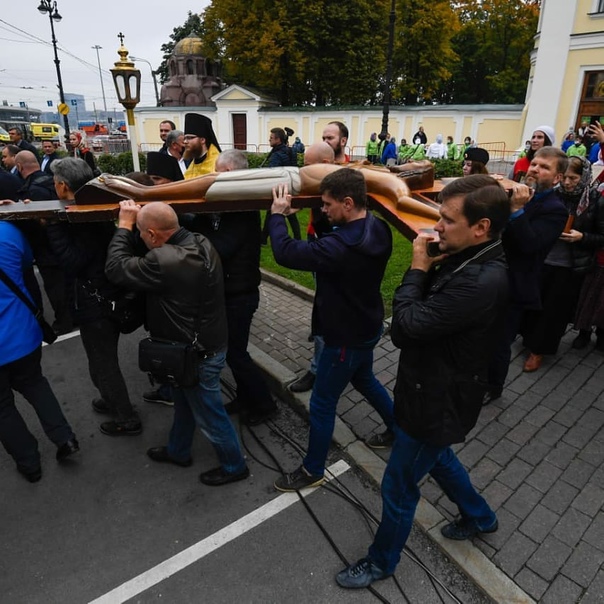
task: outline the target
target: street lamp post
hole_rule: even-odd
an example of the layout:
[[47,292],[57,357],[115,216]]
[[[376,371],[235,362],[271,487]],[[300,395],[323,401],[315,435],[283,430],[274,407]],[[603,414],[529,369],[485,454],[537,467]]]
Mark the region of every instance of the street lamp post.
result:
[[[56,68],[59,92],[60,100],[62,105],[65,105],[65,99],[61,73],[60,66],[60,61],[58,57],[57,46],[57,42],[54,29],[54,21],[60,22],[62,18],[58,11],[56,0],[53,2],[50,0],[40,0],[40,4],[38,7],[38,11],[42,14],[48,14],[51,29],[53,49],[54,49],[54,61]],[[70,133],[68,117],[66,113],[63,116],[66,142],[68,142]]]
[[130,59],[134,61],[140,61],[144,62],[148,64],[150,68],[153,81],[156,100],[156,106],[161,106],[160,99],[158,91],[158,86],[156,77],[157,73],[153,68],[151,64],[148,60],[130,55]]
[[135,68],[134,63],[128,60],[128,51],[123,44],[124,35],[120,32],[119,37],[121,45],[117,52],[121,59],[115,63],[114,67],[111,71],[115,86],[118,99],[126,110],[132,152],[134,171],[140,171],[140,165],[138,153],[138,146],[135,126],[134,109],[136,105],[140,102],[140,86],[141,74],[139,70]]
[[96,50],[98,66],[101,86],[105,114],[107,114],[107,109],[105,93],[101,65],[100,61],[99,50],[103,48],[99,45],[95,45],[91,47],[91,48]]
[[387,50],[387,60],[385,84],[383,103],[383,113],[381,131],[381,135],[386,136],[388,131],[389,109],[391,98],[392,71],[393,71],[392,63],[394,43],[395,17],[395,10],[396,0],[392,0],[389,21],[388,43]]

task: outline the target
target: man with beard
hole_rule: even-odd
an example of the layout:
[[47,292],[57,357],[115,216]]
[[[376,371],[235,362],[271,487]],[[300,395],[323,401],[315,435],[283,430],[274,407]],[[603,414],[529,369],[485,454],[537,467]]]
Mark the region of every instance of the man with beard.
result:
[[184,175],[185,179],[189,179],[214,172],[216,160],[221,151],[221,149],[212,127],[212,123],[210,119],[203,115],[188,112],[185,116],[184,141],[185,149],[184,158],[191,161]]
[[322,133],[322,140],[331,146],[334,151],[336,164],[342,164],[349,163],[350,159],[345,152],[346,145],[348,141],[349,131],[345,124],[339,121],[332,121],[327,124]]
[[502,240],[509,269],[510,293],[510,303],[505,324],[492,357],[489,369],[489,391],[485,394],[484,405],[501,397],[511,358],[511,345],[519,332],[525,309],[541,309],[540,282],[544,260],[562,232],[568,217],[568,212],[554,188],[562,179],[567,167],[568,161],[566,154],[559,149],[551,146],[545,146],[538,150],[533,157],[526,176],[526,184],[515,184],[512,190],[510,219],[502,235]]

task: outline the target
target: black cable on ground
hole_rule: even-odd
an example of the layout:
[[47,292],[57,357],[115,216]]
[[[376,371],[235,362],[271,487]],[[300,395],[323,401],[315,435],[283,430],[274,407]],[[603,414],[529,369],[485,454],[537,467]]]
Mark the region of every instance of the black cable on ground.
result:
[[[342,498],[358,510],[371,532],[370,519],[376,527],[380,522],[351,491],[337,477],[333,476],[331,484],[322,485],[329,492]],[[463,604],[430,570],[407,544],[403,551],[408,558],[424,570],[441,602],[445,604],[444,600],[438,588],[439,586],[456,604]],[[248,430],[258,445],[276,463],[276,468],[260,460],[251,450],[245,441],[242,428],[242,424],[240,421],[239,430],[239,437],[244,448],[251,458],[255,460],[258,464],[270,470],[283,475],[284,471],[280,463],[266,445],[262,442],[251,428],[247,426]],[[349,565],[348,561],[331,537],[299,491],[297,491],[298,496],[309,514],[344,564]],[[284,432],[271,420],[265,422],[272,432],[287,442],[303,457],[304,453],[303,447]],[[234,397],[236,393],[232,385],[221,377],[221,385]],[[396,576],[392,574],[392,578],[405,601],[409,601]],[[370,585],[367,589],[377,598],[384,602],[389,602]]]
[[[433,586],[436,593],[443,604],[444,600],[438,589],[438,585],[456,604],[463,604],[442,582],[422,561],[409,545],[405,545],[403,552],[409,559],[417,564],[428,576]],[[337,477],[333,477],[331,485],[336,484],[342,492],[339,495],[360,510],[363,514],[374,522],[375,526],[379,525],[379,521],[350,490]],[[303,447],[286,434],[277,426],[271,421],[268,427],[288,442],[302,457],[304,452]],[[393,574],[393,579],[403,594],[402,586],[399,583],[397,578]],[[335,494],[336,490],[329,485],[325,485],[326,489]]]

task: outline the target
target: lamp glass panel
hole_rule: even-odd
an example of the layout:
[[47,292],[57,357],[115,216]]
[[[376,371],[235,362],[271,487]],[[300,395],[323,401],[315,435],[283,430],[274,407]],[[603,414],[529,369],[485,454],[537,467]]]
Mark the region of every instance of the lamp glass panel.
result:
[[128,84],[130,91],[132,100],[139,100],[139,78],[133,74],[129,76],[129,80]]
[[123,74],[116,74],[114,78],[119,102],[121,103],[125,100],[127,100],[126,87],[125,79]]

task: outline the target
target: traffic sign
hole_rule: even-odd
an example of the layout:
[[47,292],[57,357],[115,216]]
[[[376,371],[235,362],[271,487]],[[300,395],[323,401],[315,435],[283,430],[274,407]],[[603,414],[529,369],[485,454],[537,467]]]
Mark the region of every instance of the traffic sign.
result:
[[60,103],[57,108],[59,113],[62,115],[66,115],[68,114],[70,110],[68,105],[64,103]]
[[77,99],[71,99],[71,101],[70,101],[72,106],[77,106]]
[[53,105],[53,101],[51,100],[47,100],[47,105],[48,107],[52,107]]

